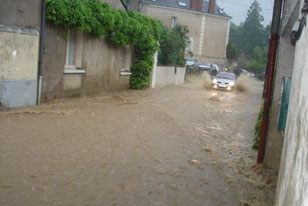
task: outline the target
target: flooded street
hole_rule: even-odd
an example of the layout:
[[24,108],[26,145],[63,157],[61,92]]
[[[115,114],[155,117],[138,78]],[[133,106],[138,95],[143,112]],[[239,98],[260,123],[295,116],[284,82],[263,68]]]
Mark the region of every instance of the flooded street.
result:
[[261,103],[262,83],[253,79],[244,82],[246,89],[241,89],[231,92],[217,91],[206,89],[196,81],[177,87],[169,87],[140,91],[131,90],[102,94],[94,96],[59,100],[44,105],[0,112],[0,206],[24,205],[29,206],[43,205],[148,206],[152,205],[177,206],[272,206],[277,177],[270,171],[264,170],[261,166],[255,165],[257,153],[251,149],[254,133],[254,127]]

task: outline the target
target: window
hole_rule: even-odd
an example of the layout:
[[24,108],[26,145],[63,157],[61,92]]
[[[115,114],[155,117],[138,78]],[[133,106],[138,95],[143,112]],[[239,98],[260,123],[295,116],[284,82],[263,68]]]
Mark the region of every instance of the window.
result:
[[172,29],[176,27],[177,23],[177,17],[173,16],[172,19],[172,23],[171,27]]
[[190,39],[186,42],[186,50],[187,52],[191,52],[193,49],[193,41],[194,40]]
[[76,37],[75,32],[76,31],[70,30],[68,32],[67,42],[66,61],[66,66],[73,67],[71,66],[75,65],[75,35]]
[[123,48],[121,58],[122,56],[121,61],[122,66],[121,64],[121,66],[120,75],[123,76],[127,76],[131,75],[131,71],[132,59],[133,50],[131,46],[128,45]]
[[83,42],[82,44],[83,35],[81,32],[77,33],[76,31],[72,30],[68,30],[67,38],[66,55],[66,60],[64,68],[64,73],[70,73],[68,74],[77,73],[81,73],[79,74],[85,73],[85,70],[81,69],[82,54],[82,50]]

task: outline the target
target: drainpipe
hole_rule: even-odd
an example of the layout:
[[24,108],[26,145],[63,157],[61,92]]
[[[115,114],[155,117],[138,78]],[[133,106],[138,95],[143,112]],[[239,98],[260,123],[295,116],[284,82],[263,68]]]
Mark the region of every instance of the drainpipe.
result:
[[127,1],[123,0],[120,0],[125,10],[128,11],[128,5]]
[[274,6],[272,23],[271,28],[271,36],[269,45],[268,60],[267,65],[265,85],[264,100],[264,111],[261,129],[260,141],[258,153],[257,163],[261,163],[263,161],[265,154],[265,150],[268,132],[269,121],[269,117],[270,109],[272,101],[273,86],[275,72],[276,58],[277,49],[279,40],[279,32],[281,16],[282,4],[283,0],[275,0]]
[[39,56],[38,69],[38,73],[37,96],[37,104],[38,106],[41,102],[41,96],[42,78],[42,73],[43,59],[45,39],[45,24],[46,20],[45,16],[46,12],[46,5],[45,0],[42,0],[41,11],[41,19],[40,30],[39,49]]

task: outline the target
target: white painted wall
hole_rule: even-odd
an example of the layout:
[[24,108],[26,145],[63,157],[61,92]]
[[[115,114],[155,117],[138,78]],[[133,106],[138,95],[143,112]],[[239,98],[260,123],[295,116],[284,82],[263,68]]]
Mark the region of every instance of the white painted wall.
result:
[[22,34],[9,32],[0,32],[0,80],[29,80],[36,79],[37,77],[38,54],[39,42],[39,36]]
[[152,78],[151,85],[152,88],[168,86],[175,85],[179,85],[184,83],[184,80],[186,69],[185,67],[177,67],[177,70],[175,74],[175,67],[157,66],[153,68]]
[[[280,171],[275,206],[308,206],[308,89],[307,85],[308,77],[308,24],[304,29],[301,37],[296,46],[295,51],[294,68],[292,78],[292,83],[290,100],[287,124],[286,132],[284,142],[284,146],[281,161]],[[301,0],[301,9],[304,0]]]
[[0,25],[0,107],[9,108],[19,107],[31,105],[35,105],[37,100],[37,77],[38,65],[39,43],[39,33],[33,28],[12,27],[10,26]]

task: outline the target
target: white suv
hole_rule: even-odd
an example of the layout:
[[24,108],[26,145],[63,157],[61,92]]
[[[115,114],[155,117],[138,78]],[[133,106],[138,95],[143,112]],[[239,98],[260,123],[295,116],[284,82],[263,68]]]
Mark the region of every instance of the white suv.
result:
[[194,66],[199,63],[198,62],[197,58],[193,57],[186,57],[184,58],[186,62],[187,67],[188,66]]

